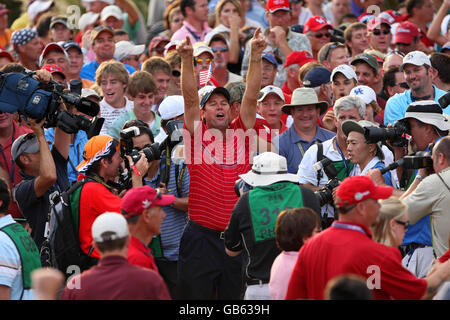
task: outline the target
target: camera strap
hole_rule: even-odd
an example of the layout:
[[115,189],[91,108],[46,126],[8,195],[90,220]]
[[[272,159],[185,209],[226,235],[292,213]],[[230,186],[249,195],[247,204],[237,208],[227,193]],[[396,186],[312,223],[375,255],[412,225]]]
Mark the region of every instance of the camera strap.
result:
[[449,191],[450,191],[450,188],[447,184],[443,179],[440,174],[441,173],[437,173],[437,175]]
[[[323,144],[321,143],[317,143],[318,150],[317,153],[317,161],[321,161],[324,158],[323,153]],[[317,171],[317,186],[320,186],[320,181],[323,176],[322,170],[318,170],[320,171]]]

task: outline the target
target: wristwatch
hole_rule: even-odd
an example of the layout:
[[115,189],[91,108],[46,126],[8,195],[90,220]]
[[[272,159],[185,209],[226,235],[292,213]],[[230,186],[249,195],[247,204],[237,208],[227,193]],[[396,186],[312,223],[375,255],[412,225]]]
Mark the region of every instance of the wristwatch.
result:
[[417,180],[421,181],[425,178],[421,175],[417,175],[416,174],[415,179],[419,179]]

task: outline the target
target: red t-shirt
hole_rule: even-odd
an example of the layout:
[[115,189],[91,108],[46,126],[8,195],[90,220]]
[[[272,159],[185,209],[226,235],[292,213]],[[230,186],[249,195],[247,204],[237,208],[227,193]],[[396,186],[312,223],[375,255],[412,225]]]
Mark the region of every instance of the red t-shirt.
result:
[[[188,209],[190,219],[208,228],[223,231],[228,224],[232,210],[238,198],[234,190],[234,186],[239,174],[247,173],[250,169],[249,154],[251,139],[247,136],[244,143],[244,136],[233,139],[226,139],[222,142],[216,142],[214,135],[218,130],[208,130],[203,121],[199,121],[199,125],[195,128],[194,136],[184,129],[185,153],[185,158],[189,172],[190,178],[189,200]],[[229,126],[230,133],[245,134],[246,128],[239,115]],[[225,141],[233,141],[228,143]]]
[[[109,191],[105,186],[100,183],[94,182],[86,182],[82,189],[80,199],[80,222],[79,231],[80,247],[84,253],[88,254],[93,244],[91,229],[93,223],[98,216],[106,212],[114,212],[121,213],[121,198]],[[100,256],[96,249],[90,255],[95,258],[100,258]]]
[[[20,168],[12,161],[12,157],[11,152],[12,145],[15,139],[24,134],[32,132],[32,129],[24,126],[20,126],[13,120],[13,132],[12,136],[8,139],[5,145],[0,145],[0,164],[3,169],[7,172],[10,178],[13,177],[13,181],[10,181],[10,191],[16,185],[22,181],[22,178],[19,172]],[[23,216],[17,205],[16,201],[11,201],[7,212],[15,218],[23,218]]]
[[364,277],[372,285],[376,285],[376,273],[380,274],[379,281],[379,287],[372,290],[374,299],[409,299],[413,300],[420,299],[424,294],[427,287],[427,280],[419,279],[401,265],[401,255],[398,249],[377,243],[372,240],[370,230],[365,226],[354,223],[340,221],[341,224],[352,227],[357,227],[364,232],[340,228],[333,226],[309,239],[300,250],[297,261],[290,279],[286,299],[324,299],[324,290],[328,282],[337,276],[345,274],[354,274]]
[[157,267],[155,263],[153,255],[151,253],[151,249],[145,246],[140,240],[133,236],[131,236],[130,244],[129,245],[127,258],[130,264],[140,266],[154,271],[158,273]]

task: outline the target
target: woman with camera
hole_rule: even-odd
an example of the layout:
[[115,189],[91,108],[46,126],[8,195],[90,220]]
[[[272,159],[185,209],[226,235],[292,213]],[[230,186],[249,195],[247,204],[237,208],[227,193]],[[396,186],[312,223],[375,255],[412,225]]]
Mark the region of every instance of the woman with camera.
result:
[[[364,175],[371,169],[380,169],[385,167],[384,161],[384,155],[380,143],[372,144],[367,144],[364,134],[366,127],[376,126],[376,124],[366,120],[362,120],[358,122],[351,120],[347,120],[342,125],[342,129],[347,138],[347,148],[349,160],[355,164],[349,176]],[[383,175],[386,184],[392,186],[391,175],[389,171]]]

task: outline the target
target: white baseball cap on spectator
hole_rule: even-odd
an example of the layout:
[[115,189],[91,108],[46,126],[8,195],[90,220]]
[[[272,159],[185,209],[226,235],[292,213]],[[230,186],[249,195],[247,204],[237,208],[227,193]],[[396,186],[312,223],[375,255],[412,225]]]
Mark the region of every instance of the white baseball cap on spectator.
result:
[[54,3],[54,0],[47,0],[49,1],[43,0],[36,0],[28,6],[27,11],[29,17],[32,22],[40,13],[47,11]]
[[400,67],[400,71],[403,71],[404,66],[407,64],[412,64],[418,66],[429,65],[427,66],[431,67],[431,62],[429,58],[424,52],[420,51],[411,51],[413,52],[409,52],[403,59],[403,63]]
[[276,94],[285,104],[285,99],[282,90],[278,87],[271,85],[269,85],[260,90],[258,100],[256,101],[261,102],[266,98],[267,95],[272,94]]
[[98,98],[100,101],[101,99],[101,98],[97,93],[95,90],[88,88],[83,88],[82,90],[81,97],[84,98],[93,97],[91,96]]
[[111,241],[128,237],[129,233],[128,225],[126,220],[122,214],[113,212],[105,212],[96,218],[92,226],[92,237],[96,243],[101,243],[105,241]]
[[115,49],[114,58],[115,58],[120,61],[125,58],[129,56],[136,55],[141,55],[145,50],[145,45],[134,45],[132,42],[128,41],[120,41],[115,44]]
[[193,50],[193,55],[194,57],[198,57],[200,55],[205,52],[208,52],[213,58],[214,56],[214,54],[211,48],[204,43],[202,42],[198,42],[193,45],[194,52]]
[[114,5],[109,5],[102,10],[100,16],[101,21],[105,21],[107,18],[112,16],[118,19],[119,20],[123,20],[123,15],[122,11],[118,6]]
[[167,96],[161,103],[158,110],[160,114],[161,120],[170,120],[176,117],[184,114],[184,100],[183,96],[179,95],[174,95],[170,96]]
[[88,26],[93,24],[97,21],[100,16],[98,13],[91,12],[87,12],[81,16],[78,22],[78,26],[79,30],[83,30]]
[[364,85],[362,85],[352,88],[349,95],[352,96],[357,96],[363,99],[366,105],[374,101],[376,102],[376,94],[374,90],[373,89],[369,87]]
[[343,64],[334,68],[332,72],[330,77],[330,81],[333,81],[334,75],[335,77],[336,73],[341,73],[348,79],[354,79],[357,81],[358,81],[357,76],[355,72],[351,66],[347,64]]

